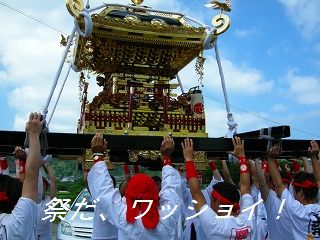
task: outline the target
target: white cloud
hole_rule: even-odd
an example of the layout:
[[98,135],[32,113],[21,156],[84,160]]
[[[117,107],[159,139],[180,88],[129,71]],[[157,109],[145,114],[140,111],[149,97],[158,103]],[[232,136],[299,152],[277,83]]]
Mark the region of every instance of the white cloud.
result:
[[293,22],[297,28],[297,29],[301,31],[302,35],[306,38],[312,38],[317,35],[320,31],[319,29],[320,19],[319,9],[320,9],[320,0],[277,0],[283,4],[286,9],[286,11],[290,18]]
[[282,104],[276,104],[272,106],[271,105],[271,109],[273,112],[280,113],[286,112],[287,109],[286,106],[285,106]]
[[289,71],[286,77],[289,87],[289,92],[292,98],[296,99],[299,103],[308,104],[320,104],[319,92],[320,88],[320,77],[310,76],[302,76],[297,74],[297,71],[298,70],[294,69]]
[[[267,56],[272,57],[270,56],[278,55],[282,55],[284,53],[288,54],[288,53],[293,51],[290,42],[286,40],[284,40],[270,47],[266,52]],[[296,49],[295,50],[296,52]]]
[[[206,129],[210,137],[222,137],[226,135],[228,131],[227,121],[227,114],[225,109],[219,104],[213,103],[212,101],[208,102],[205,98],[206,106]],[[257,117],[257,115],[267,117],[267,113],[255,113],[251,112],[245,113],[234,112],[233,114],[235,122],[239,123],[238,124],[237,131],[239,133],[256,130],[270,126],[270,122],[268,122],[261,118]]]
[[[226,59],[222,59],[222,64],[227,90],[228,91],[240,92],[245,95],[254,95],[258,94],[262,92],[267,92],[271,90],[273,86],[273,82],[265,80],[264,76],[262,72],[256,69],[245,64],[235,64],[231,61]],[[222,92],[220,77],[216,61],[212,55],[208,55],[205,63],[204,72],[204,85],[211,90],[215,91]],[[196,86],[198,78],[194,69],[195,63],[193,60],[187,67],[182,70],[180,75],[184,83],[189,86]]]
[[252,36],[253,35],[258,33],[257,29],[235,29],[234,34],[237,38],[247,38]]

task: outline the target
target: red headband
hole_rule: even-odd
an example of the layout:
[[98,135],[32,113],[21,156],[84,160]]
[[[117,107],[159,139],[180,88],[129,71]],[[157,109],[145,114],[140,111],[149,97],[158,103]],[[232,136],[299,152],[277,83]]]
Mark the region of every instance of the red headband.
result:
[[10,204],[11,206],[15,206],[14,205],[7,195],[6,192],[0,192],[0,202],[4,202]]
[[233,205],[233,211],[237,213],[239,212],[240,208],[239,203],[237,202],[233,203],[229,200],[218,193],[217,191],[213,190],[211,194],[212,197],[218,200],[223,204]]
[[291,181],[289,179],[283,178],[282,177],[282,182],[288,184],[290,184]]
[[318,187],[318,183],[317,182],[313,182],[309,180],[306,180],[301,183],[293,182],[292,181],[292,185],[295,187],[306,188],[311,188]]

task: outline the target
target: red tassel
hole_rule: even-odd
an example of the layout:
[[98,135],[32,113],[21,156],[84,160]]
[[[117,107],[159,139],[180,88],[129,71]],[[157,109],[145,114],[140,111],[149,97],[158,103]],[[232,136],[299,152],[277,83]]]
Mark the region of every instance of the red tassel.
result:
[[128,164],[125,163],[123,167],[125,175],[126,174],[130,174],[130,170]]
[[0,170],[4,170],[8,169],[8,163],[6,158],[1,158],[0,161]]
[[137,174],[139,173],[139,165],[138,164],[134,164],[134,173]]
[[210,164],[209,165],[212,171],[215,171],[217,168],[216,164],[214,164],[216,163],[212,161],[208,163]]

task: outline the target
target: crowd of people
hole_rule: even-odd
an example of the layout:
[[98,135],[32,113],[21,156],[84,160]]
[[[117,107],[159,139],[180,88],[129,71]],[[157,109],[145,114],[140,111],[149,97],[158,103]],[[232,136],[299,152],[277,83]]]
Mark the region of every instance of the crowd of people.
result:
[[[163,164],[161,178],[139,173],[139,169],[135,165],[135,174],[131,176],[128,166],[124,166],[126,181],[117,188],[104,160],[104,155],[107,149],[107,143],[102,134],[95,134],[91,143],[94,164],[86,176],[87,187],[95,204],[92,239],[117,239],[121,240],[152,239],[180,240],[243,239],[271,240],[294,239],[320,239],[320,222],[319,187],[320,175],[319,146],[316,141],[310,141],[311,164],[304,158],[304,167],[300,166],[297,161],[293,161],[292,167],[287,164],[283,167],[279,166],[277,158],[281,153],[281,145],[277,144],[271,147],[266,154],[266,160],[245,158],[245,142],[238,137],[232,139],[234,149],[231,154],[238,159],[240,179],[239,184],[234,183],[225,160],[221,161],[221,174],[214,160],[208,162],[213,175],[212,180],[205,189],[201,189],[194,159],[194,151],[192,139],[185,139],[181,144],[185,161],[185,171],[173,167],[171,157],[175,143],[171,137],[165,136],[160,147]],[[20,148],[16,148],[14,154],[17,160],[17,178],[8,176],[8,164],[1,160],[0,185],[0,239],[51,239],[51,227],[41,220],[44,206],[56,195],[55,175],[41,155],[39,137],[43,123],[40,114],[31,113],[27,125],[27,130],[29,137],[29,149],[27,154]],[[39,170],[43,165],[49,176],[47,180],[39,174]],[[41,177],[43,185],[39,184]],[[48,187],[50,194],[46,195]]]
[[29,149],[23,149],[20,147],[16,147],[13,153],[16,165],[16,177],[9,176],[9,166],[6,157],[0,157],[0,240],[30,239],[45,240],[51,240],[52,236],[51,223],[49,219],[45,219],[45,212],[47,205],[56,195],[57,190],[56,183],[56,178],[52,167],[49,165],[47,157],[41,155],[39,136],[42,130],[43,121],[40,121],[41,115],[37,113],[31,113],[26,126],[30,144]]

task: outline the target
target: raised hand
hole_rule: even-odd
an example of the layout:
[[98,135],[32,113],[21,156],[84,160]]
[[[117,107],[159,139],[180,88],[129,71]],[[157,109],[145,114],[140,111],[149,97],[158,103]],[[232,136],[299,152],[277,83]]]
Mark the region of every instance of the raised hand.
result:
[[240,137],[236,137],[232,139],[232,141],[234,149],[232,153],[231,154],[239,158],[240,157],[245,157],[244,144],[244,140],[241,140]]
[[91,149],[93,154],[96,153],[104,153],[107,149],[107,142],[103,137],[103,135],[96,133],[91,142]]
[[185,159],[185,161],[194,161],[194,154],[193,147],[193,143],[192,139],[186,138],[181,144],[183,150],[183,154]]
[[164,136],[163,140],[161,144],[160,151],[162,155],[165,155],[170,156],[171,154],[174,150],[174,146],[175,144],[173,139],[169,136]]
[[26,160],[27,157],[26,153],[21,147],[17,146],[16,146],[14,151],[13,154],[15,158],[15,159]]
[[311,152],[312,155],[318,157],[319,153],[319,147],[318,143],[314,140],[313,139],[310,143],[311,145],[312,146],[308,148],[308,151]]
[[267,153],[267,157],[272,159],[276,159],[281,153],[281,145],[279,144],[275,144],[277,145],[272,146],[270,150]]
[[31,135],[40,135],[44,121],[43,118],[41,121],[41,117],[42,118],[40,113],[36,113],[36,112],[34,113],[30,113],[29,120],[26,125],[26,129],[30,136]]

